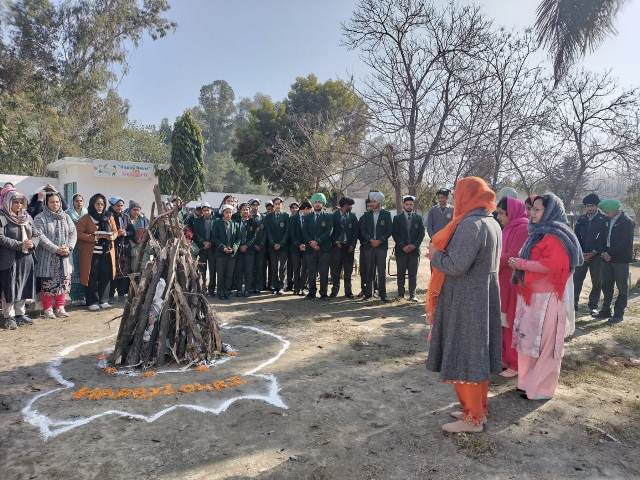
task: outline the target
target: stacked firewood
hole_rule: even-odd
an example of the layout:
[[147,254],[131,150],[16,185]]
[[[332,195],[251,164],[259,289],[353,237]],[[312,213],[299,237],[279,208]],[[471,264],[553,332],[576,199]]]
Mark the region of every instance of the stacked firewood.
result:
[[208,303],[203,291],[203,280],[197,268],[197,260],[192,256],[190,243],[184,235],[184,229],[179,217],[183,202],[176,198],[171,204],[163,204],[156,186],[157,217],[152,217],[149,229],[143,240],[141,251],[150,250],[151,260],[142,266],[145,255],[139,255],[138,265],[132,265],[132,271],[141,273],[131,276],[131,283],[111,360],[114,366],[122,366],[148,368],[174,362],[180,364],[201,364],[210,362],[220,355],[223,348],[216,314]]

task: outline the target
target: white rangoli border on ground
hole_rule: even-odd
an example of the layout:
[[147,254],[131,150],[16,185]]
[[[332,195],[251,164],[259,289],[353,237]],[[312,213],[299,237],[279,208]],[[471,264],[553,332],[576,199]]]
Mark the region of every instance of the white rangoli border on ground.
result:
[[193,410],[203,413],[212,413],[217,415],[225,411],[234,403],[241,400],[261,400],[274,406],[284,409],[289,409],[279,395],[280,388],[276,377],[271,374],[262,374],[256,373],[275,362],[289,349],[290,342],[281,336],[257,327],[238,325],[231,326],[224,323],[220,328],[227,329],[244,329],[253,331],[257,333],[270,336],[281,342],[282,346],[277,354],[256,367],[243,373],[243,375],[263,378],[269,382],[268,395],[250,394],[233,397],[225,401],[219,407],[211,408],[190,404],[177,404],[163,409],[150,416],[119,410],[109,410],[92,416],[77,418],[73,420],[55,420],[41,413],[33,406],[39,399],[63,390],[73,388],[76,384],[64,378],[60,370],[63,359],[78,348],[88,345],[97,343],[116,336],[112,335],[93,340],[82,342],[63,349],[49,365],[47,369],[48,374],[62,386],[39,394],[33,397],[22,410],[23,417],[25,421],[39,428],[41,434],[46,440],[105,416],[114,415],[136,419],[151,423],[166,414],[178,408]]

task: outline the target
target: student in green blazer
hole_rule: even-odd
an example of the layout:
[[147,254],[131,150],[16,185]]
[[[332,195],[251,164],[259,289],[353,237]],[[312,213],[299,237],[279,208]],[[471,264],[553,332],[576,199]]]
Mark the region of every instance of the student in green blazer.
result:
[[233,283],[235,262],[240,240],[239,229],[238,224],[232,221],[233,206],[226,204],[219,207],[223,217],[215,221],[213,228],[213,241],[215,246],[216,266],[218,277],[218,295],[219,299],[229,299],[229,294]]
[[397,268],[398,299],[404,298],[405,288],[405,278],[408,271],[409,278],[409,301],[414,302],[418,302],[415,295],[417,283],[417,274],[420,257],[420,246],[425,236],[425,228],[423,222],[422,217],[413,211],[415,203],[415,197],[408,195],[403,197],[403,211],[394,217],[393,222],[392,234],[395,244],[395,253]]
[[235,283],[238,289],[237,296],[241,296],[248,297],[250,293],[255,287],[255,279],[254,275],[256,252],[254,248],[256,240],[256,234],[258,230],[258,224],[250,216],[249,204],[243,203],[239,206],[240,218],[237,223],[239,230],[239,245],[236,257],[235,272]]
[[289,214],[281,211],[283,198],[277,197],[273,199],[273,213],[268,214],[265,219],[265,227],[266,231],[268,256],[270,257],[270,268],[272,279],[271,289],[273,294],[281,295],[285,279],[288,256],[287,243],[287,229],[289,221]]
[[339,200],[339,209],[332,214],[333,222],[331,262],[332,289],[330,297],[337,297],[340,287],[340,273],[344,271],[345,298],[353,298],[351,277],[353,270],[355,249],[358,237],[358,219],[351,211],[355,201],[349,197],[344,197]]
[[266,254],[266,234],[264,226],[264,222],[265,216],[258,211],[261,203],[259,199],[252,199],[249,201],[250,209],[250,216],[254,223],[256,228],[256,236],[252,250],[255,256],[254,280],[250,292],[258,294],[265,288]]
[[378,284],[378,290],[381,301],[385,302],[389,301],[386,295],[386,262],[388,243],[388,239],[391,235],[392,231],[392,221],[391,214],[386,210],[382,209],[382,204],[384,201],[384,194],[381,192],[370,192],[369,195],[371,210],[364,213],[360,222],[360,226],[361,248],[364,249],[364,256],[368,278],[366,290],[362,300],[369,300],[373,295],[373,288],[374,272],[377,272]]
[[288,229],[289,241],[288,239],[289,257],[289,264],[292,270],[293,293],[297,295],[303,294],[307,281],[307,268],[305,251],[306,247],[303,237],[302,230],[305,218],[311,212],[312,207],[309,201],[303,201],[298,211],[295,215],[290,216]]
[[205,202],[201,206],[202,216],[196,217],[191,221],[191,225],[193,236],[193,241],[199,249],[198,268],[206,287],[207,283],[207,269],[208,271],[208,293],[211,297],[215,294],[217,276],[216,273],[216,259],[212,235],[215,219],[213,215],[213,211],[209,203]]
[[305,218],[302,231],[305,245],[308,279],[308,286],[309,292],[306,298],[311,299],[316,298],[316,277],[319,272],[320,280],[320,295],[322,300],[328,300],[328,280],[331,246],[331,236],[333,229],[333,219],[331,214],[325,212],[326,198],[324,194],[320,193],[315,193],[310,200],[314,210]]

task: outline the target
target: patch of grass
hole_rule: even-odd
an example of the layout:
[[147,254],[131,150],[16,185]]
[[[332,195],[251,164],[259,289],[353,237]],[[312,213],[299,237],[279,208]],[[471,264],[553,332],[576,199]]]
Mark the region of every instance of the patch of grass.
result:
[[492,457],[496,455],[497,449],[497,443],[491,439],[487,434],[472,434],[460,433],[452,435],[451,439],[461,452],[473,458],[488,457]]

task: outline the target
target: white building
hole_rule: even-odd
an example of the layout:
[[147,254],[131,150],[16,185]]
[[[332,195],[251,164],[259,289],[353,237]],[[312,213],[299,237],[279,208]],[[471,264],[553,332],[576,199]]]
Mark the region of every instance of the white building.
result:
[[48,170],[57,173],[57,178],[51,177],[29,177],[14,175],[0,175],[0,183],[13,182],[17,190],[30,197],[47,184],[51,184],[62,193],[67,204],[71,205],[73,195],[77,193],[83,194],[86,203],[94,193],[102,193],[108,199],[113,196],[122,197],[125,201],[125,208],[130,200],[134,200],[141,204],[143,211],[149,214],[154,200],[153,187],[158,181],[157,176],[157,169],[166,169],[169,165],[157,165],[149,163],[129,162],[73,157],[65,157],[48,165]]

